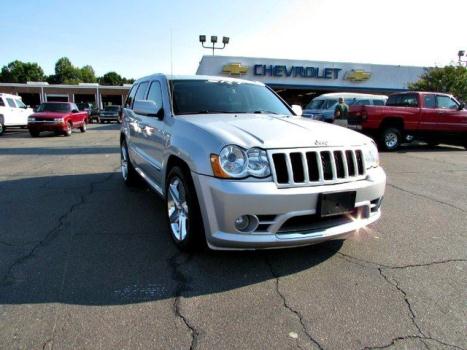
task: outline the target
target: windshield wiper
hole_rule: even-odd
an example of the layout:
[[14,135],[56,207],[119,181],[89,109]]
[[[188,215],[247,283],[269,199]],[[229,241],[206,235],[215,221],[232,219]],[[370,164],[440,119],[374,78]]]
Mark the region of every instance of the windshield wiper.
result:
[[257,114],[277,114],[275,115],[280,114],[275,112],[265,110],[255,110],[257,111],[253,111],[252,113]]

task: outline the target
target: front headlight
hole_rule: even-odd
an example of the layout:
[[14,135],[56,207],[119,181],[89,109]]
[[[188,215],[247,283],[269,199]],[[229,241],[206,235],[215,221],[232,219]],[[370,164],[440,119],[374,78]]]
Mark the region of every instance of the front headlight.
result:
[[28,122],[32,122],[35,121],[35,117],[28,117]]
[[260,177],[265,177],[270,175],[270,168],[267,156],[266,151],[258,148],[252,148],[246,151],[241,147],[234,145],[228,145],[222,149],[219,155],[211,154],[211,163],[214,174],[216,177],[225,178],[241,178],[249,176]]
[[363,147],[363,153],[365,164],[367,169],[379,166],[379,156],[377,147],[375,143],[373,142],[372,142]]
[[64,121],[64,118],[54,118],[54,121],[59,123]]

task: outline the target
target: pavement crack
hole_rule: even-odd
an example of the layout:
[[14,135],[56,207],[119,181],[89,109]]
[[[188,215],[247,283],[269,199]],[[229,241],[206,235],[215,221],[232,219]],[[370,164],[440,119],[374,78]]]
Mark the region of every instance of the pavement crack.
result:
[[393,184],[387,182],[387,186],[391,187],[412,195],[426,199],[445,205],[463,212],[467,212],[466,210],[451,204],[422,194],[408,190]]
[[423,263],[416,264],[398,265],[391,265],[383,264],[359,258],[354,257],[350,255],[340,252],[336,252],[338,256],[339,256],[345,260],[358,265],[365,267],[368,265],[373,265],[377,267],[380,267],[384,269],[391,269],[395,270],[400,269],[404,269],[420,267],[425,267],[437,265],[442,264],[457,262],[467,262],[467,259],[459,258],[439,260]]
[[56,226],[49,230],[43,239],[38,241],[27,253],[18,258],[10,264],[0,281],[0,287],[10,285],[14,283],[14,279],[12,273],[15,268],[33,257],[37,250],[49,244],[57,238],[60,231],[62,231],[66,226],[66,220],[76,209],[86,203],[87,197],[92,195],[94,193],[96,185],[101,184],[109,180],[116,172],[113,172],[101,180],[89,183],[89,190],[85,193],[80,195],[78,200],[69,207],[67,211],[58,218]]
[[464,349],[456,345],[446,343],[430,337],[417,335],[408,335],[406,336],[402,336],[394,338],[387,344],[378,346],[367,346],[362,349],[363,350],[367,350],[386,349],[395,346],[396,342],[401,341],[410,340],[414,339],[419,340],[424,344],[425,348],[429,349],[428,345],[424,341],[429,340],[437,343],[441,345],[451,347],[456,349],[463,350]]
[[383,269],[384,268],[379,267],[378,269],[379,273],[383,278],[386,281],[393,286],[401,293],[409,311],[411,319],[413,324],[421,335],[425,336],[425,335],[416,321],[416,315],[409,300],[408,299],[407,293],[400,287],[398,282],[393,278],[392,277],[392,281],[388,276],[384,274]]
[[168,264],[172,271],[172,278],[176,283],[175,296],[173,304],[173,311],[176,317],[178,317],[183,322],[185,326],[189,331],[191,338],[190,350],[196,349],[198,344],[198,340],[200,333],[190,321],[182,312],[180,305],[181,298],[184,292],[186,292],[190,290],[188,286],[188,280],[185,276],[180,270],[180,266],[188,262],[192,259],[192,255],[188,255],[184,261],[179,262],[179,258],[183,256],[181,253],[176,253],[167,260]]
[[[315,339],[313,337],[309,332],[305,324],[303,319],[303,315],[297,310],[290,306],[284,294],[280,291],[279,284],[279,275],[275,271],[270,261],[266,256],[266,264],[269,268],[271,274],[275,280],[275,286],[276,292],[282,300],[283,306],[297,317],[301,325],[304,332],[308,338],[311,343],[315,345],[318,349],[323,350],[322,345]],[[299,348],[301,346],[297,345]]]

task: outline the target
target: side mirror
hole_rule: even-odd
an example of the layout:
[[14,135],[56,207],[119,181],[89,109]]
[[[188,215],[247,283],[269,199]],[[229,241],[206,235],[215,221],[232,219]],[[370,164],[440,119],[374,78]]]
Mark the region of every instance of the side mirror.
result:
[[299,105],[292,105],[291,108],[296,115],[298,116],[302,116],[303,112],[302,107]]
[[152,117],[157,117],[161,109],[161,107],[157,105],[154,101],[150,100],[135,100],[133,108],[134,113]]
[[463,110],[465,107],[464,101],[463,103],[462,101],[459,105],[458,110]]

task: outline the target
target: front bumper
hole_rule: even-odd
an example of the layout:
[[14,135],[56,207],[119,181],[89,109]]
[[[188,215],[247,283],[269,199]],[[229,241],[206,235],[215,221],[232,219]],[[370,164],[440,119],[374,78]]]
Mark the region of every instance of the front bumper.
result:
[[54,121],[50,120],[52,121],[29,121],[27,126],[29,130],[31,130],[39,132],[46,131],[65,132],[67,128],[66,127],[65,123],[61,122]]
[[[279,189],[273,181],[235,181],[218,179],[213,177],[192,173],[202,213],[208,246],[212,249],[255,249],[278,248],[313,244],[328,240],[344,238],[349,234],[377,220],[381,214],[379,206],[383,197],[386,183],[386,175],[381,167],[368,170],[368,175],[365,180],[331,185]],[[305,229],[293,230],[283,230],[290,218],[303,217],[313,217],[317,212],[318,201],[320,193],[356,191],[356,207],[359,213],[358,219],[344,220],[336,218],[335,222],[331,220],[321,227],[319,222]],[[243,233],[236,230],[234,223],[239,216],[248,214],[258,216],[260,225],[258,230],[250,233]]]

